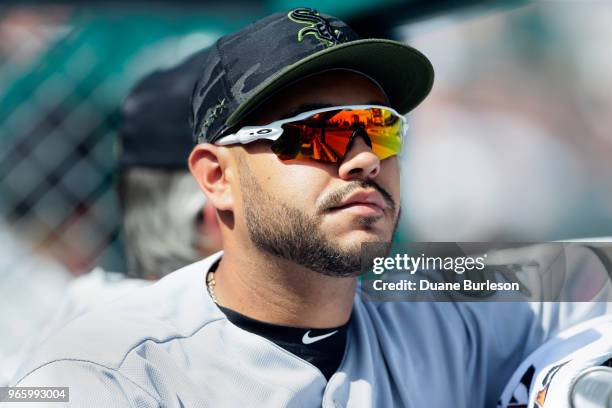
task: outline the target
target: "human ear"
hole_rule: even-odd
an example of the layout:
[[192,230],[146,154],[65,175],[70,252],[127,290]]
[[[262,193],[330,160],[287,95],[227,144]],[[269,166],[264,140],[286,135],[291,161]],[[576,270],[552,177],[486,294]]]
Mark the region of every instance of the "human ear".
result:
[[198,144],[192,151],[189,157],[188,161],[190,172],[196,180],[201,189],[206,195],[210,203],[219,211],[234,211],[234,193],[232,188],[233,172],[231,165],[231,156],[227,148],[207,143],[208,144]]

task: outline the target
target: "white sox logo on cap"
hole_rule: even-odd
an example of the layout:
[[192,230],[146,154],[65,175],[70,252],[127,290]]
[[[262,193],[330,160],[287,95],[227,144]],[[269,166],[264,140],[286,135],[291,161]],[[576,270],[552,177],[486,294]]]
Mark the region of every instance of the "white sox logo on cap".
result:
[[332,27],[328,20],[322,17],[316,10],[308,8],[298,8],[291,11],[288,15],[289,19],[300,24],[305,24],[308,26],[301,29],[298,33],[298,41],[301,42],[305,36],[310,34],[316,38],[327,47],[345,42],[346,40],[341,31]]

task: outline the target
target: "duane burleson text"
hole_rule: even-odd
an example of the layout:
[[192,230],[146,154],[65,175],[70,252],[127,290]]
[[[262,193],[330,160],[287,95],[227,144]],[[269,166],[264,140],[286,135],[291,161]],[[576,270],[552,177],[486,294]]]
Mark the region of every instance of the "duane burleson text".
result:
[[466,279],[461,282],[433,282],[425,279],[421,279],[417,282],[406,280],[402,280],[390,282],[385,282],[379,279],[373,281],[372,286],[374,290],[381,291],[414,291],[418,290],[425,291],[479,291],[519,291],[520,287],[519,283],[499,282],[491,281],[487,280],[483,282],[477,282]]

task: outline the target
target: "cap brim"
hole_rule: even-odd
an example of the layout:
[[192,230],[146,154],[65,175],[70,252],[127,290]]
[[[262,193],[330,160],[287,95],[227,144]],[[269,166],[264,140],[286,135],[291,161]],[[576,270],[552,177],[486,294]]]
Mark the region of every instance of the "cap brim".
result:
[[329,69],[338,68],[352,69],[365,74],[377,81],[386,93],[392,107],[402,113],[407,113],[421,103],[429,93],[433,85],[434,71],[430,61],[421,53],[415,49],[399,42],[383,39],[362,39],[334,46],[315,53],[285,68],[254,89],[252,93],[237,108],[227,119],[226,126],[230,127],[235,125],[262,102],[282,88],[305,76]]

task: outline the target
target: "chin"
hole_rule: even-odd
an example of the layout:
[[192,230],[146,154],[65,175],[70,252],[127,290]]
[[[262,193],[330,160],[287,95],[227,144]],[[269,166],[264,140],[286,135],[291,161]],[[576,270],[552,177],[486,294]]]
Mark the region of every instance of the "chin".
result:
[[361,230],[355,230],[350,232],[345,236],[340,238],[339,245],[343,248],[353,248],[357,247],[360,248],[362,243],[371,242],[389,242],[391,239],[391,234],[388,232],[383,232],[379,230],[369,229],[363,229]]
[[336,242],[340,248],[351,248],[356,246],[360,247],[363,242],[388,242],[392,240],[393,226],[388,221],[380,219],[374,222],[362,223],[354,219],[349,223],[336,223],[329,225],[322,226],[322,230],[326,230],[324,235],[332,242]]

